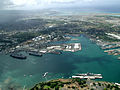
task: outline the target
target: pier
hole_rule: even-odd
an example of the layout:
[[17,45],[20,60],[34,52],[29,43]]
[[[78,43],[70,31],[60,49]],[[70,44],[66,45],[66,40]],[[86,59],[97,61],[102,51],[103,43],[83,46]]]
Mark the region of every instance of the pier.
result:
[[80,51],[81,49],[81,44],[79,43],[71,43],[69,44],[64,44],[51,46],[47,47],[47,51],[50,52],[54,50],[59,50],[73,52]]
[[87,73],[83,74],[79,74],[71,77],[74,78],[87,79],[102,79],[103,78],[101,74],[96,74],[90,73]]

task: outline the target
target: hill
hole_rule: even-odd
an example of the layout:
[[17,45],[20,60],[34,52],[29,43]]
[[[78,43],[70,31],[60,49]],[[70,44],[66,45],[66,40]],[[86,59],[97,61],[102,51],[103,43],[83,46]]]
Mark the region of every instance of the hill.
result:
[[37,84],[32,88],[29,90],[120,90],[120,86],[117,85],[113,83],[100,81],[85,80],[77,79],[59,79],[57,80],[53,80],[46,82],[42,82],[38,84]]

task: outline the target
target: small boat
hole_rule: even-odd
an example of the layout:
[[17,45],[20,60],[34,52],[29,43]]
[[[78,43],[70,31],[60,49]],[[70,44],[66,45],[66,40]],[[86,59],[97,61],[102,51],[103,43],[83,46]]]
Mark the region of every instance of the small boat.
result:
[[49,73],[47,72],[45,73],[44,73],[43,77],[47,77],[45,76]]

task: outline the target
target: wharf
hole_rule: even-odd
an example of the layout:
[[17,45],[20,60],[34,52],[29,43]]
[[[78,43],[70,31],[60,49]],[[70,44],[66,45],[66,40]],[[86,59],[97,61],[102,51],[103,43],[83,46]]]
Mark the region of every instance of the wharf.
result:
[[59,45],[55,46],[57,45],[47,47],[47,49],[50,53],[51,49],[52,51],[55,50],[69,51],[72,52],[80,51],[81,49],[81,44],[79,43],[71,43],[69,44],[63,44]]
[[103,78],[101,74],[96,74],[90,73],[86,73],[84,74],[80,74],[72,76],[72,78],[76,78],[85,79],[102,79]]
[[102,79],[104,77],[100,76],[72,76],[72,78],[76,78],[85,79]]
[[113,49],[111,50],[107,50],[103,51],[106,52],[111,55],[120,55],[120,49]]

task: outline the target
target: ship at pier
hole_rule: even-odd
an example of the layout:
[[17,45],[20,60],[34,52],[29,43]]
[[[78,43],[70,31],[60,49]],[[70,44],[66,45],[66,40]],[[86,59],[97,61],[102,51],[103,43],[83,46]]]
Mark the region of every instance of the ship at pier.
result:
[[10,54],[11,57],[19,59],[26,59],[27,57],[22,54],[17,53],[14,53]]
[[29,55],[36,56],[40,56],[41,58],[42,54],[38,52],[29,52]]
[[79,74],[72,76],[72,78],[76,78],[85,79],[102,79],[103,78],[101,74],[88,73],[83,73],[85,74]]

